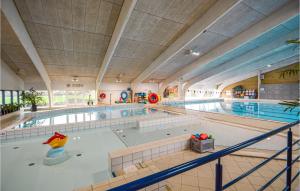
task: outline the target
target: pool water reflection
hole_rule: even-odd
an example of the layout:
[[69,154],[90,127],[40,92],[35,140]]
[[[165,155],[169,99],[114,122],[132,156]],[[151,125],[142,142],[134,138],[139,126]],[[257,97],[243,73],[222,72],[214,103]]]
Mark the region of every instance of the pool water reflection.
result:
[[16,128],[28,128],[34,126],[47,126],[52,125],[65,124],[81,122],[85,122],[99,120],[112,119],[117,118],[121,118],[133,116],[140,116],[145,115],[162,112],[152,108],[125,108],[123,109],[105,109],[94,111],[96,110],[92,110],[88,112],[80,112],[80,111],[76,113],[72,112],[72,113],[59,114],[51,116],[44,116],[32,118],[32,119],[25,122],[15,127]]

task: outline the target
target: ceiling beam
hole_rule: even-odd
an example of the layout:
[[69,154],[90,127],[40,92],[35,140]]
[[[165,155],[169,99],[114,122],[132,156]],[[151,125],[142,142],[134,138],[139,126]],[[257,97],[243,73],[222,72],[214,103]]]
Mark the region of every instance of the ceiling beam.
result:
[[222,84],[238,75],[241,75],[246,74],[252,72],[256,72],[265,70],[265,69],[269,67],[266,65],[271,64],[273,70],[275,65],[282,62],[293,58],[299,56],[298,50],[297,52],[294,48],[295,47],[288,47],[290,48],[285,48],[284,50],[276,52],[273,54],[259,60],[254,61],[246,65],[244,65],[229,72],[217,76],[216,78],[208,80],[202,81],[204,83],[198,84],[197,85],[197,86],[202,87],[216,87],[217,84]]
[[281,37],[274,40],[269,43],[256,48],[236,58],[225,63],[215,67],[207,72],[199,75],[187,81],[188,85],[190,86],[201,81],[208,81],[215,78],[220,75],[233,70],[236,68],[249,64],[275,52],[278,48],[286,47],[290,47],[292,45],[287,44],[286,41],[288,39],[292,39],[297,38],[298,34],[298,30],[295,30],[295,31],[285,34],[284,33]]
[[179,70],[179,71],[172,75],[162,82],[161,89],[164,89],[169,84],[179,79],[184,75],[192,72],[197,69],[203,65],[207,64],[216,59],[220,57],[234,49],[239,47],[257,37],[261,34],[266,32],[277,26],[290,18],[296,16],[298,13],[298,1],[291,1],[288,3],[279,10],[273,13],[248,29],[222,44],[201,57],[197,60],[191,64]]
[[51,81],[48,74],[46,69],[34,45],[24,24],[14,3],[13,0],[4,0],[3,2],[2,0],[2,5],[1,9],[5,16],[8,22],[15,33],[20,42],[31,60],[37,70],[38,71],[46,86],[48,91],[51,92]]
[[137,78],[133,80],[133,83],[140,83],[147,79],[147,78],[165,64],[173,57],[185,47],[194,40],[198,37],[206,30],[215,23],[238,4],[242,1],[239,0],[228,0],[224,1],[219,1],[212,6],[208,11],[191,26],[173,43],[158,57],[140,74]]
[[[229,79],[223,82],[221,86],[220,86],[218,90],[221,91],[226,87],[230,85],[247,79],[258,75],[257,71],[252,71],[250,72],[245,74],[245,73],[234,77],[234,78]],[[298,56],[295,56],[288,58],[281,61],[275,65],[270,68],[265,68],[261,70],[261,73],[265,73],[284,67],[290,65],[299,61],[299,60]]]
[[127,24],[136,4],[137,0],[125,0],[121,9],[120,15],[119,16],[113,33],[107,50],[102,63],[101,67],[97,76],[96,83],[96,90],[98,90],[101,83],[110,63],[111,59],[113,56],[119,42]]

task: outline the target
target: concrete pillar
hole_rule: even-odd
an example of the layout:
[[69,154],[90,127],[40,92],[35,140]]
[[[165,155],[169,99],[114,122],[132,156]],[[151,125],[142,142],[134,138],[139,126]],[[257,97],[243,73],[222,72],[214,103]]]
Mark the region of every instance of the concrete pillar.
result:
[[52,90],[48,90],[48,98],[49,104],[49,108],[52,108],[53,104],[53,94]]
[[185,92],[184,85],[181,81],[178,85],[178,89],[179,93],[178,91],[179,96],[179,100],[185,100]]
[[257,79],[258,77],[258,82],[257,87],[258,87],[257,91],[258,95],[258,99],[260,99],[260,95],[261,81],[261,74],[262,74],[260,70],[258,72]]

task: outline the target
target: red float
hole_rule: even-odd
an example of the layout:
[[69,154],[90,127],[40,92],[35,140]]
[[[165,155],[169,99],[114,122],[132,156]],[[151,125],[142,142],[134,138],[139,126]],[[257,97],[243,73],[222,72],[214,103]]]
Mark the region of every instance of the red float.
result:
[[155,93],[151,93],[148,95],[148,99],[149,103],[153,104],[157,103],[159,99],[157,94]]
[[102,99],[105,99],[106,98],[106,94],[105,93],[101,93],[99,97]]

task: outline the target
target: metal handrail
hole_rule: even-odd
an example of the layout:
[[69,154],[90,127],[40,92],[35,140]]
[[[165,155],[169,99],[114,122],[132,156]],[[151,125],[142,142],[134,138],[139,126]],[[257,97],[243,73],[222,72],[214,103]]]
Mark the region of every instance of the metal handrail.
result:
[[[220,158],[230,154],[247,147],[257,143],[269,137],[291,128],[296,125],[298,125],[300,120],[293,122],[264,134],[250,139],[241,143],[235,145],[203,157],[196,159],[190,161],[173,167],[156,173],[142,178],[125,184],[108,190],[111,191],[131,191],[141,189],[151,185],[162,181],[192,169],[208,163],[218,159],[219,163],[216,165],[220,165]],[[222,186],[218,189],[216,186],[216,190],[222,190]],[[217,173],[216,177],[219,175]]]

